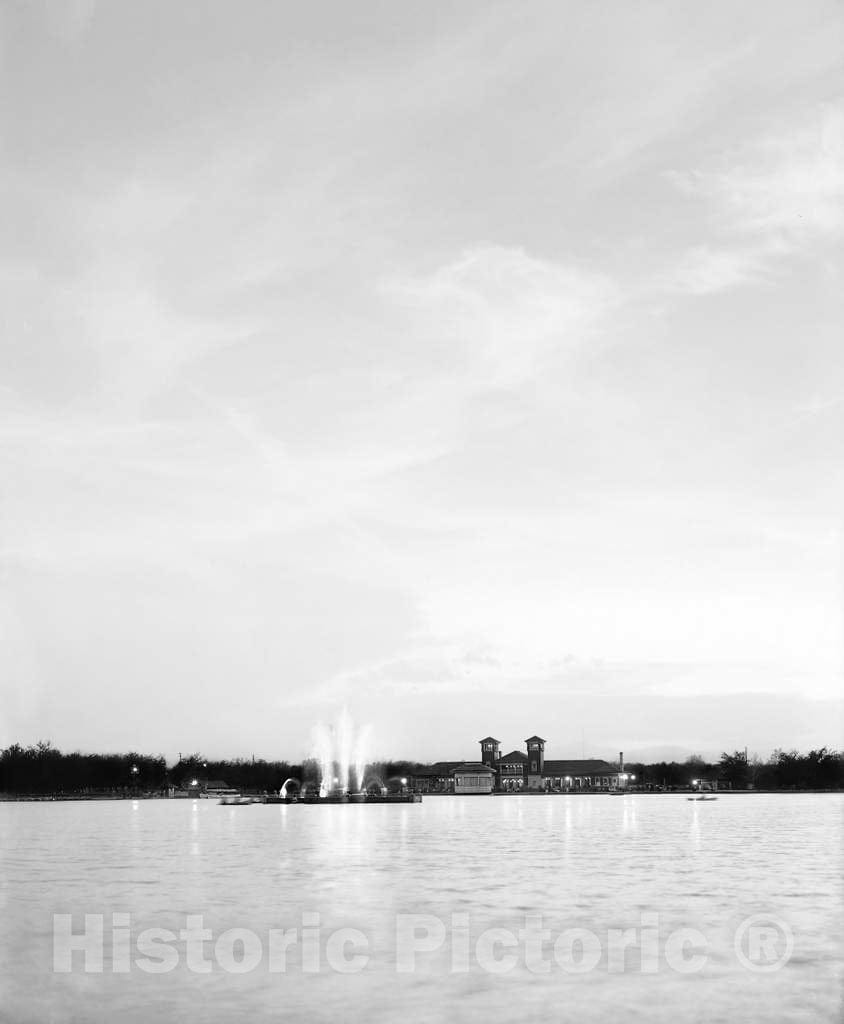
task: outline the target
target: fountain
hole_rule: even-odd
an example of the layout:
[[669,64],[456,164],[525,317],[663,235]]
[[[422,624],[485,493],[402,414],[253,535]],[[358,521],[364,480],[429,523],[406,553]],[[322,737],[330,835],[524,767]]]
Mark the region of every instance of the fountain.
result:
[[406,780],[402,779],[398,792],[393,778],[388,786],[378,775],[366,774],[367,756],[370,734],[369,726],[357,728],[345,708],[333,725],[318,724],[313,731],[314,762],[320,775],[318,781],[310,779],[301,783],[291,778],[286,780],[278,795],[266,798],[269,803],[350,803],[421,802],[421,796],[407,791]]
[[345,708],[333,726],[317,725],[314,730],[314,743],[315,753],[320,769],[320,797],[324,799],[331,797],[337,798],[360,792],[366,761],[366,749],[369,737],[369,726],[356,730],[349,713]]
[[295,786],[298,792],[302,793],[302,786],[298,779],[292,778],[286,779],[279,792],[279,796],[282,798],[292,798],[292,794],[290,788],[291,785]]
[[383,796],[387,794],[387,788],[380,776],[374,775],[370,775],[365,778],[360,790],[367,795]]

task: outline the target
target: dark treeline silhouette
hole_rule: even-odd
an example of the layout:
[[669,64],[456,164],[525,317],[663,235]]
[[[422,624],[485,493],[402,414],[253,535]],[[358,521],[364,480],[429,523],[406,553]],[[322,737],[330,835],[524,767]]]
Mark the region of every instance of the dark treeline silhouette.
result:
[[[319,767],[315,761],[306,761],[302,764],[258,759],[223,760],[208,758],[197,752],[182,758],[168,770],[164,757],[135,752],[108,754],[63,753],[48,742],[41,741],[26,748],[16,743],[0,752],[0,793],[28,795],[162,793],[171,787],[178,790],[203,789],[208,783],[221,784],[241,791],[258,793],[279,791],[287,779],[319,779]],[[386,762],[368,764],[366,775],[387,784],[398,777],[410,778],[420,766],[413,761]]]
[[197,752],[186,758],[182,758],[169,773],[171,784],[179,788],[189,789],[194,779],[201,784],[209,781],[225,783],[228,787],[248,792],[277,792],[288,778],[299,780],[303,778],[302,766],[282,761],[268,761],[260,759],[217,760],[206,758]]
[[[212,760],[195,753],[183,759],[169,773],[175,785],[188,790],[195,778],[199,784],[204,780],[224,782],[231,787],[245,791],[262,792],[274,792],[279,790],[286,780],[292,778],[299,782],[318,782],[320,778],[320,763],[314,759],[306,759],[301,765],[284,761],[244,760]],[[409,781],[423,765],[417,762],[376,760],[367,764],[363,779],[356,780],[361,787],[368,779],[388,787],[402,778]]]
[[748,757],[744,751],[723,752],[718,763],[708,763],[698,755],[692,755],[683,762],[663,762],[652,764],[628,764],[625,769],[636,776],[636,787],[678,789],[688,788],[696,781],[700,783],[715,783],[719,786],[735,789],[784,790],[823,790],[844,788],[844,754],[824,748],[802,754],[795,750],[786,751],[778,749],[764,762],[755,754]]
[[[164,757],[133,752],[108,754],[63,753],[43,740],[26,748],[16,743],[0,752],[0,792],[19,795],[122,794],[164,793],[169,788],[190,789],[194,782],[200,787],[212,782],[247,792],[277,792],[288,778],[302,781],[319,778],[319,767],[313,760],[299,764],[259,759],[213,760],[195,752],[168,769]],[[777,750],[765,761],[740,751],[723,753],[718,763],[709,763],[695,754],[682,762],[628,763],[624,770],[635,776],[634,789],[687,789],[697,780],[737,789],[780,790],[831,790],[844,788],[844,754],[823,748],[802,754],[795,750]],[[415,775],[424,765],[413,761],[377,761],[367,766],[366,776],[388,786],[403,778],[413,788]]]
[[747,764],[748,780],[757,788],[786,789],[844,789],[844,754],[823,748],[802,755],[796,750],[787,751],[777,750],[765,764],[755,758]]
[[23,747],[16,743],[0,752],[0,792],[27,794],[47,794],[130,791],[134,790],[159,791],[167,786],[167,769],[165,759],[161,756],[144,755],[139,753],[105,754],[62,753],[48,742],[42,741],[33,746]]

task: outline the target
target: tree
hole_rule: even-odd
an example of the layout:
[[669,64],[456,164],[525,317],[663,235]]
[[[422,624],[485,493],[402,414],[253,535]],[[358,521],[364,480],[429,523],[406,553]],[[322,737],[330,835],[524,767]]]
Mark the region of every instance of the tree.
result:
[[720,761],[720,775],[730,784],[731,788],[742,789],[747,787],[749,779],[749,768],[745,752],[735,750],[733,754],[722,753]]
[[818,750],[811,750],[805,759],[806,765],[807,783],[811,788],[820,789],[838,788],[842,785],[842,760],[840,755],[824,747]]

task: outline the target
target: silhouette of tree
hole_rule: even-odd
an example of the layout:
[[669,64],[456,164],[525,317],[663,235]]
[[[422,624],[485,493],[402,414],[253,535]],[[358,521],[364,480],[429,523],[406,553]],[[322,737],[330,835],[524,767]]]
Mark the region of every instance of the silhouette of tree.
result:
[[732,788],[746,788],[749,780],[749,768],[744,751],[736,751],[732,754],[722,753],[720,761],[720,776],[729,783]]

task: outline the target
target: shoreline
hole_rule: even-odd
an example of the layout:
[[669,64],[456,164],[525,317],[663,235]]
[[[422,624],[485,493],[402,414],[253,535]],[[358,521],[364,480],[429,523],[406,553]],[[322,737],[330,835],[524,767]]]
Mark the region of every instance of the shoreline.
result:
[[[176,802],[199,800],[216,803],[216,798],[202,797],[170,797],[157,794],[129,794],[125,795],[89,794],[10,794],[0,793],[0,803],[107,802],[121,802],[138,800]],[[519,796],[542,797],[573,797],[618,795],[644,797],[673,796],[686,796],[695,791],[678,789],[671,791],[631,791],[623,793],[602,791],[568,792],[550,793],[537,790],[524,790],[520,792],[496,792],[485,794],[458,794],[447,792],[417,794],[423,798],[464,796],[495,797],[515,797]],[[713,796],[730,796],[781,795],[786,796],[836,794],[844,793],[844,788],[832,789],[789,789],[717,790]],[[264,793],[243,795],[259,798],[273,795]]]

